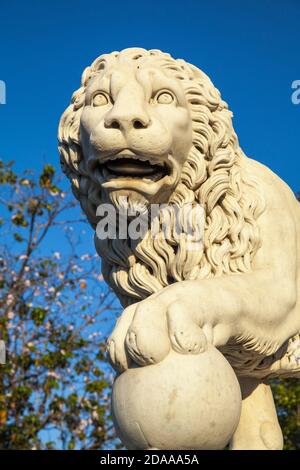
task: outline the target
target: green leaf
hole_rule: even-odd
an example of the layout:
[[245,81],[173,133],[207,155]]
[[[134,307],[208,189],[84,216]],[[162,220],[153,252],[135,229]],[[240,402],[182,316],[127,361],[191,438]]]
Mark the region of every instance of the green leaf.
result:
[[47,314],[47,310],[40,307],[35,307],[33,308],[32,308],[30,316],[31,318],[37,326],[41,325],[44,321],[46,317]]
[[13,236],[15,240],[19,242],[23,242],[24,240],[24,238],[18,233],[13,233]]
[[55,170],[53,166],[49,164],[46,164],[43,169],[41,174],[39,178],[39,183],[41,188],[50,188],[52,184],[53,179],[55,174]]

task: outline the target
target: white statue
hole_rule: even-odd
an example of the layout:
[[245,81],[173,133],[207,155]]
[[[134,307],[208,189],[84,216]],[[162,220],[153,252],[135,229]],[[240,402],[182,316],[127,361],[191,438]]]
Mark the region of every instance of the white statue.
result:
[[[114,389],[113,404],[116,426],[127,447],[148,448],[170,448],[222,448],[231,437],[231,449],[282,449],[282,436],[267,378],[300,376],[300,308],[299,304],[300,230],[300,206],[290,189],[269,169],[244,155],[232,126],[232,113],[208,77],[196,67],[159,51],[134,48],[100,56],[84,71],[81,86],[73,95],[71,103],[62,116],[59,129],[59,146],[63,170],[71,181],[73,190],[94,229],[99,219],[95,212],[102,203],[111,203],[119,212],[127,200],[127,208],[163,203],[182,208],[185,204],[202,205],[205,216],[204,238],[200,248],[191,251],[186,237],[173,237],[174,213],[170,212],[169,236],[153,238],[149,229],[141,239],[95,238],[96,249],[102,258],[103,275],[120,299],[125,309],[108,341],[110,360],[119,374]],[[162,414],[173,391],[179,402],[173,406],[170,440],[153,428],[155,420],[161,419],[161,427],[166,426],[171,415]],[[231,418],[222,415],[219,408],[230,406],[228,396],[216,399],[219,380],[222,390],[231,390],[232,402]],[[216,405],[197,401],[206,399],[197,365],[207,379],[209,393]],[[193,391],[185,410],[184,399],[187,388],[176,389],[185,378]],[[183,421],[191,410],[202,419],[202,426]],[[240,413],[240,392],[228,361],[238,377],[243,399]],[[208,430],[209,426],[225,430],[221,437]],[[219,421],[208,421],[215,408]],[[151,406],[142,405],[143,398],[151,402]],[[188,429],[188,442],[181,440]],[[142,423],[133,422],[138,414]]]

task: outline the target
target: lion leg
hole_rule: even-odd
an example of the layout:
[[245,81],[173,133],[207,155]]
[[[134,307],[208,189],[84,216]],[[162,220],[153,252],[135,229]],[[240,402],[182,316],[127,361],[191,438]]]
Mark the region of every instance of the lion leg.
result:
[[253,378],[239,378],[242,394],[242,407],[240,421],[231,441],[230,446],[230,450],[281,450],[283,447],[283,437],[279,424],[272,394],[270,386]]

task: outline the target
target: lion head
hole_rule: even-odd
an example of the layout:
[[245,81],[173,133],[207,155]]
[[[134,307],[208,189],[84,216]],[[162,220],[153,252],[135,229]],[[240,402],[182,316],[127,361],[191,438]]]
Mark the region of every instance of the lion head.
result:
[[100,56],[83,73],[81,86],[73,95],[70,105],[62,115],[59,126],[59,146],[62,168],[71,181],[73,191],[93,228],[98,223],[97,208],[103,202],[111,201],[118,209],[122,195],[127,197],[128,204],[172,203],[180,207],[187,203],[201,204],[205,211],[205,229],[203,247],[195,253],[188,250],[184,239],[174,240],[171,227],[169,238],[159,237],[154,241],[149,233],[141,240],[95,239],[96,249],[103,259],[102,269],[105,279],[114,289],[124,305],[140,300],[173,282],[189,279],[201,279],[224,274],[251,271],[251,262],[260,245],[260,236],[256,220],[263,210],[264,204],[256,182],[246,169],[246,158],[239,146],[237,137],[232,126],[232,114],[207,75],[194,66],[160,51],[133,48]]

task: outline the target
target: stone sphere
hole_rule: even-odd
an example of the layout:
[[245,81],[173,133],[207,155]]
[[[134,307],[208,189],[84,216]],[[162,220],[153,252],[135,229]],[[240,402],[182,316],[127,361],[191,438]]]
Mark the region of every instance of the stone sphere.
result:
[[112,395],[112,411],[115,427],[120,438],[128,449],[172,449],[190,450],[222,449],[226,446],[233,434],[238,424],[241,410],[241,393],[238,381],[234,372],[229,363],[217,349],[211,346],[206,352],[195,355],[190,354],[186,355],[171,351],[167,357],[160,363],[143,367],[136,366],[129,369],[117,377],[114,383]]

